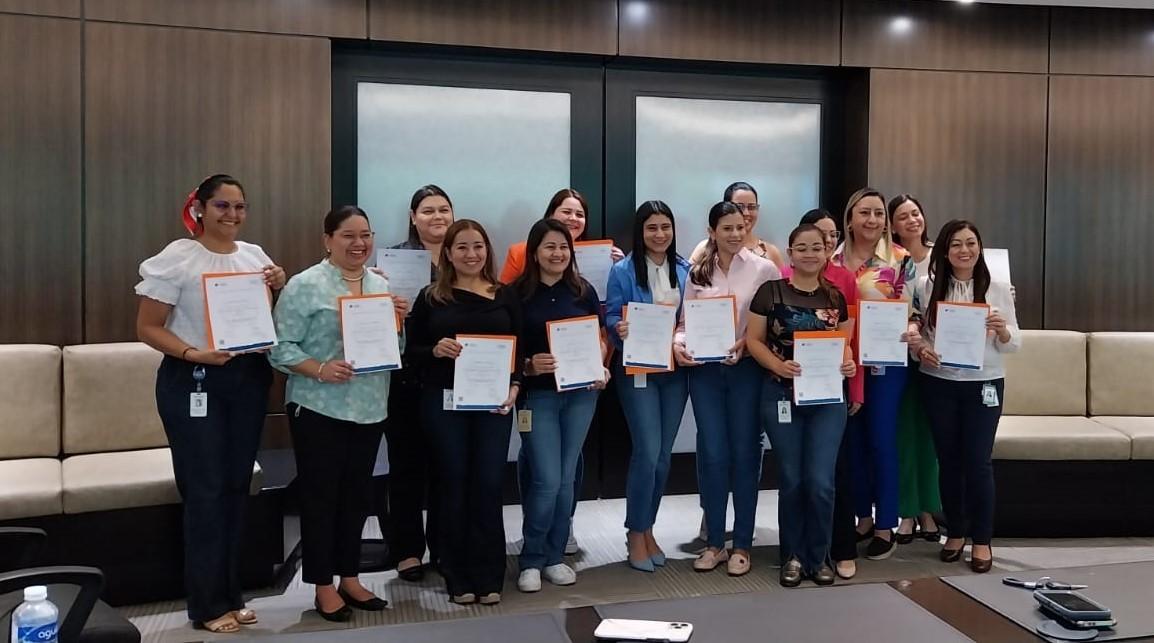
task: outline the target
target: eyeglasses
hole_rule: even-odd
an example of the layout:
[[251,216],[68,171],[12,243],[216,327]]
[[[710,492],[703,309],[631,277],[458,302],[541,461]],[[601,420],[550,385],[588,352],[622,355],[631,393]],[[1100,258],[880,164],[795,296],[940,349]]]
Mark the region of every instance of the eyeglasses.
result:
[[802,245],[793,246],[790,248],[793,252],[802,254],[807,253],[823,253],[827,250],[824,244],[822,245],[812,245],[808,246]]
[[760,210],[760,205],[756,203],[750,204],[739,203],[734,204],[740,212],[750,212],[755,213]]
[[244,213],[247,211],[248,203],[244,202],[231,203],[223,200],[214,200],[209,202],[212,207],[219,210],[226,211],[231,209],[238,213]]

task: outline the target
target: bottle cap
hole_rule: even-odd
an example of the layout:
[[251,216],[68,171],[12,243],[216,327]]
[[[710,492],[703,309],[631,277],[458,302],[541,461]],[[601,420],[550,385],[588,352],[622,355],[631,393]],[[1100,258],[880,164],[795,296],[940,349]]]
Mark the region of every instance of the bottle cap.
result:
[[47,587],[42,585],[31,586],[24,589],[24,601],[42,601],[47,599],[48,592],[47,591]]

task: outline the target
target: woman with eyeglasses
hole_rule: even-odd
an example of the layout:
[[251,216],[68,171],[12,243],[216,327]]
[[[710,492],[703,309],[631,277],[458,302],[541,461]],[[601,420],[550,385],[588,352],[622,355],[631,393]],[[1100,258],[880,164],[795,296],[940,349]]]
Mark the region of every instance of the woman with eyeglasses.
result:
[[[881,560],[891,556],[895,548],[893,529],[897,524],[898,468],[896,439],[898,412],[907,377],[907,367],[872,367],[866,378],[863,413],[850,428],[854,470],[854,488],[859,540],[870,540],[866,553],[869,560]],[[851,272],[857,280],[859,301],[870,299],[910,300],[915,273],[914,263],[908,252],[892,242],[884,196],[874,188],[864,188],[854,193],[847,202],[844,223],[846,238],[832,260]],[[902,333],[902,341],[917,342],[916,332]]]
[[[911,332],[920,327],[921,341],[910,348],[919,358],[921,372],[926,376],[922,382],[922,397],[929,418],[940,469],[941,497],[948,525],[948,536],[939,555],[943,563],[960,560],[967,536],[972,542],[970,569],[979,574],[991,570],[994,508],[994,483],[992,451],[1004,401],[1004,354],[1019,351],[1022,339],[1009,284],[992,281],[984,257],[981,236],[974,223],[955,219],[943,226],[931,253],[929,275],[917,280],[914,297],[915,317],[910,327]],[[951,302],[989,304],[986,320],[987,336],[982,369],[957,368],[941,365],[941,356],[933,349],[939,304]]]
[[[802,374],[802,366],[793,359],[794,336],[797,332],[836,331],[852,335],[853,328],[843,295],[824,276],[828,257],[825,232],[812,224],[801,224],[790,234],[788,250],[792,268],[790,278],[766,282],[759,288],[750,305],[749,323],[745,334],[747,349],[766,371],[761,399],[761,416],[779,466],[779,517],[782,567],[779,581],[785,587],[795,587],[807,576],[819,585],[830,585],[836,580],[828,561],[834,500],[835,468],[847,413],[845,402],[799,406],[793,402],[793,378]],[[852,354],[847,345],[840,372],[847,379],[857,374]]]
[[[705,257],[690,269],[684,300],[733,297],[736,305],[736,341],[723,361],[698,362],[687,349],[684,308],[672,349],[678,365],[691,368],[688,373],[689,390],[698,431],[696,448],[701,501],[705,514],[707,536],[706,547],[694,564],[695,571],[711,571],[725,562],[730,576],[742,576],[751,569],[751,555],[762,450],[759,422],[760,368],[745,352],[745,328],[749,314],[749,303],[762,283],[781,276],[774,263],[750,252],[744,245],[747,236],[743,212],[730,202],[719,202],[710,209],[708,219],[709,240]],[[725,550],[725,530],[728,502],[732,492],[734,509],[733,552]]]
[[[785,263],[778,248],[771,243],[758,237],[755,228],[759,218],[760,206],[756,189],[748,183],[739,181],[731,184],[724,190],[722,200],[734,204],[745,218],[746,236],[743,246],[755,255],[772,261],[779,270],[785,268]],[[705,255],[708,238],[699,243],[691,254],[690,260],[691,264],[696,263]]]
[[[938,480],[938,463],[928,419],[922,404],[920,388],[923,377],[917,368],[910,371],[899,413],[897,439],[899,474],[899,515],[901,519],[895,537],[897,544],[909,544],[918,535],[930,542],[939,542],[940,531],[932,515],[942,510]],[[902,194],[891,199],[888,206],[893,241],[909,251],[914,262],[918,279],[927,276],[933,244],[930,240],[922,206],[916,198],[908,194]]]

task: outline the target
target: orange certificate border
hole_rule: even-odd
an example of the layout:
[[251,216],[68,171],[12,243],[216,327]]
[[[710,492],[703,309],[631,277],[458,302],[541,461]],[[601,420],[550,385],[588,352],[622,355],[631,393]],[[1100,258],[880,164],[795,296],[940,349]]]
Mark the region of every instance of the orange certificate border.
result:
[[377,298],[388,298],[394,300],[394,313],[396,321],[398,335],[403,331],[403,319],[396,308],[395,297],[392,293],[370,293],[370,294],[338,296],[337,301],[338,321],[343,334],[343,302],[355,300]]
[[[598,329],[600,329],[600,318],[594,315],[583,316],[547,321],[546,324],[546,337],[550,352],[552,353],[551,331],[554,326],[558,325],[581,322],[592,321],[596,322]],[[572,386],[562,389],[559,383],[556,383],[558,392],[565,390],[574,390],[588,385],[586,383],[579,386]],[[598,335],[600,344],[601,335],[599,331]],[[600,356],[600,345],[597,352]]]
[[[852,359],[852,350],[850,347],[850,339],[845,332],[839,331],[798,331],[793,334],[793,338],[795,342],[800,339],[843,339],[843,361]],[[791,387],[793,390],[793,403],[800,406],[797,397],[796,387]]]
[[512,335],[471,334],[459,334],[455,336],[455,340],[459,342],[463,339],[501,340],[512,340],[512,345],[509,373],[515,373],[515,368],[517,341],[517,337]]
[[[215,342],[208,302],[207,291],[207,283],[208,279],[234,277],[252,275],[263,275],[263,271],[251,271],[247,272],[209,273],[202,273],[201,277],[202,289],[202,295],[205,312],[205,318],[207,337],[209,345],[206,350],[212,351],[216,351]],[[270,307],[270,313],[271,315],[273,302],[272,289],[265,285]],[[263,350],[269,347],[263,347],[256,350]],[[245,352],[240,350],[237,354]]]
[[[733,295],[725,295],[727,296],[709,297],[686,299],[681,304],[686,307],[690,302],[697,301],[725,300],[729,300],[731,304],[733,315],[733,325],[735,342],[741,339],[737,336],[738,316],[736,297]],[[701,363],[717,362],[724,361],[714,359]],[[693,361],[698,361],[695,356]]]
[[[624,357],[623,358],[623,367],[626,375],[632,375],[662,373],[672,372],[676,366],[674,358],[672,343],[673,343],[673,334],[676,330],[677,321],[675,316],[674,323],[674,327],[672,330],[670,340],[670,355],[669,359],[670,367],[666,369],[624,366]],[[629,302],[622,306],[622,319],[627,321],[628,311],[628,307],[630,303],[646,303],[644,302]],[[676,306],[669,304],[652,304],[676,309]]]
[[[942,305],[946,305],[962,307],[978,308],[982,308],[986,309],[988,317],[991,308],[990,304],[985,303],[963,302],[957,302],[939,301],[937,304],[937,310],[938,318],[940,319]],[[967,365],[951,364],[942,363],[942,366],[953,368],[968,370],[982,370],[982,367],[975,367]],[[987,335],[988,338],[988,330]]]
[[[912,308],[911,302],[905,300],[883,299],[860,299],[857,304],[852,305],[853,313],[848,313],[848,306],[847,313],[855,323],[854,334],[851,339],[860,347],[861,339],[860,335],[862,326],[860,322],[861,305],[865,303],[880,303],[890,305],[894,305],[898,303],[904,303],[907,307],[907,324],[909,319]],[[874,366],[891,366],[900,367],[908,366],[908,359],[906,364],[866,365],[860,363],[861,357],[859,354],[855,361],[860,367],[867,368]]]

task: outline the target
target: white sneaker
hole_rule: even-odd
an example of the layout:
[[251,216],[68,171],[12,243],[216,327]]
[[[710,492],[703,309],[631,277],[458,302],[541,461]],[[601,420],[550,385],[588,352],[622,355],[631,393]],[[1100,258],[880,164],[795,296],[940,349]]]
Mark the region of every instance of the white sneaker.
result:
[[518,588],[521,592],[530,593],[540,591],[542,586],[541,579],[541,570],[529,568],[521,571],[517,583]]
[[[544,578],[553,584],[561,586],[576,584],[576,574],[574,570],[567,565],[562,563],[546,567],[543,571]],[[538,579],[538,588],[540,583]]]

